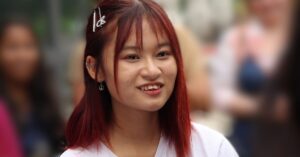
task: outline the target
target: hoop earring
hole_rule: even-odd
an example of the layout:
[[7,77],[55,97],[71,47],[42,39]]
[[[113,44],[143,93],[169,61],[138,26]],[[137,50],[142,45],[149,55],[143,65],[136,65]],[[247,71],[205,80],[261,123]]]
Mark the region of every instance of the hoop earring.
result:
[[99,91],[102,91],[100,92],[104,91],[104,86],[103,82],[100,82],[99,86],[98,90],[99,88]]

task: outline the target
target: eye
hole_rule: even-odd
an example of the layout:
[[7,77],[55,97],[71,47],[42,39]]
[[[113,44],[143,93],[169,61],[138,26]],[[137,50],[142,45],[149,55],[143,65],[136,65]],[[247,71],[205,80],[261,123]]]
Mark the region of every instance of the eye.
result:
[[127,60],[132,62],[135,61],[139,60],[140,58],[138,55],[134,54],[130,55],[128,55],[124,58]]
[[168,57],[171,53],[167,51],[160,51],[157,55],[158,58],[164,59]]

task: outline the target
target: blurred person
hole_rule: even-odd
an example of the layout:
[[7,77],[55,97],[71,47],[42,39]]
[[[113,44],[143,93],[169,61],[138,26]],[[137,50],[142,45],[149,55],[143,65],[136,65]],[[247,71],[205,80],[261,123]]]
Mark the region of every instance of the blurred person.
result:
[[300,151],[299,149],[300,141],[300,86],[299,82],[300,78],[300,48],[299,44],[300,38],[300,6],[298,1],[296,5],[297,6],[292,23],[288,46],[285,50],[284,56],[281,59],[271,82],[266,90],[261,112],[257,122],[258,126],[255,133],[255,157],[280,157],[284,156],[293,157],[300,157]]
[[17,131],[20,142],[25,155],[29,157],[42,156],[53,156],[60,151],[59,145],[60,139],[62,136],[63,123],[56,105],[57,105],[50,90],[50,85],[47,81],[49,78],[43,65],[37,39],[30,24],[25,20],[17,18],[12,18],[1,22],[0,29],[0,95],[7,105],[12,120]]
[[184,66],[184,73],[186,81],[187,89],[191,111],[196,111],[198,110],[206,112],[211,109],[210,103],[211,105],[210,99],[211,101],[209,82],[208,76],[208,72],[207,57],[200,45],[199,41],[188,29],[183,26],[179,25],[175,25],[175,30],[179,41],[180,49],[182,53],[183,62]]
[[253,136],[253,118],[257,116],[260,102],[263,90],[276,70],[276,66],[282,55],[282,50],[286,47],[291,17],[291,13],[293,9],[294,0],[246,0],[247,7],[249,8],[249,17],[239,24],[231,28],[222,38],[216,54],[213,59],[212,70],[214,104],[218,107],[232,114],[235,119],[232,134],[230,138],[234,146],[236,146],[237,150],[242,157],[252,156],[253,145],[251,141]]
[[66,137],[68,144],[68,148],[61,157],[90,156],[146,156],[169,157],[177,156],[181,157],[190,156],[205,156],[234,157],[238,156],[234,149],[222,135],[205,127],[190,122],[187,93],[183,71],[183,63],[179,46],[175,31],[165,12],[156,2],[147,0],[104,0],[97,5],[97,7],[89,17],[86,32],[86,44],[84,58],[84,67],[85,91],[83,99],[76,107],[69,120],[66,132]]

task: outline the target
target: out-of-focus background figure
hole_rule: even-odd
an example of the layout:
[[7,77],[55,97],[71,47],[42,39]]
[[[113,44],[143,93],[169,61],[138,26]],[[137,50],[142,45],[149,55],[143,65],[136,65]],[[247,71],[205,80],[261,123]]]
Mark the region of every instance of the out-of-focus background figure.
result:
[[[298,0],[155,0],[166,10],[175,27],[179,40],[184,62],[184,68],[190,103],[191,116],[194,122],[204,124],[219,131],[230,139],[241,157],[297,156],[300,151],[295,148],[297,144],[298,131],[295,126],[297,122],[290,125],[289,121],[297,121],[298,88],[294,88],[298,79],[296,55],[298,39],[294,39],[290,34],[298,34],[298,27],[291,29],[299,20],[291,17]],[[75,105],[80,101],[84,92],[83,77],[83,68],[84,30],[87,20],[87,16],[93,9],[98,0],[34,0],[14,1],[2,0],[0,4],[1,13],[0,21],[15,15],[21,15],[27,17],[31,23],[25,22],[12,23],[1,28],[0,41],[0,61],[1,75],[0,80],[2,105],[8,118],[1,118],[0,123],[11,125],[12,134],[2,133],[16,148],[21,156],[23,151],[30,149],[25,147],[25,133],[20,130],[24,125],[37,131],[28,139],[36,141],[30,147],[45,153],[53,148],[58,153],[61,145],[52,143],[64,143],[59,138],[62,134],[63,126]],[[37,141],[49,141],[43,144],[36,146]],[[52,86],[51,92],[47,86]],[[294,67],[294,71],[287,68]]]
[[17,135],[25,156],[35,157],[40,156],[52,156],[59,151],[60,138],[63,134],[63,122],[57,108],[56,103],[52,96],[49,86],[48,77],[42,62],[40,51],[36,37],[29,23],[18,19],[10,19],[2,22],[0,28],[0,74],[1,78],[0,87],[0,92],[1,100],[5,102],[8,111],[13,123],[13,125],[17,131]]
[[245,4],[248,10],[248,16],[244,18],[241,22],[231,27],[223,36],[215,54],[212,67],[213,71],[214,101],[217,106],[227,112],[231,113],[234,118],[233,132],[230,136],[231,141],[242,157],[249,157],[253,156],[253,131],[254,127],[253,120],[257,115],[261,102],[261,98],[266,85],[272,77],[280,59],[284,52],[289,34],[293,8],[293,0],[246,0]]

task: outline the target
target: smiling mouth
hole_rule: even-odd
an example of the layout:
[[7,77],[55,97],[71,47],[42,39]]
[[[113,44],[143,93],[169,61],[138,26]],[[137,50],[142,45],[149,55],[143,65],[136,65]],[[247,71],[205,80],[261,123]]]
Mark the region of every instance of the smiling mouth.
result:
[[155,83],[157,84],[149,84],[138,87],[138,89],[142,91],[144,93],[148,95],[153,96],[157,95],[161,93],[161,89],[164,85],[160,83]]
[[152,84],[148,84],[140,86],[137,88],[140,89],[142,91],[151,91],[161,89],[164,85],[160,83],[156,83]]

